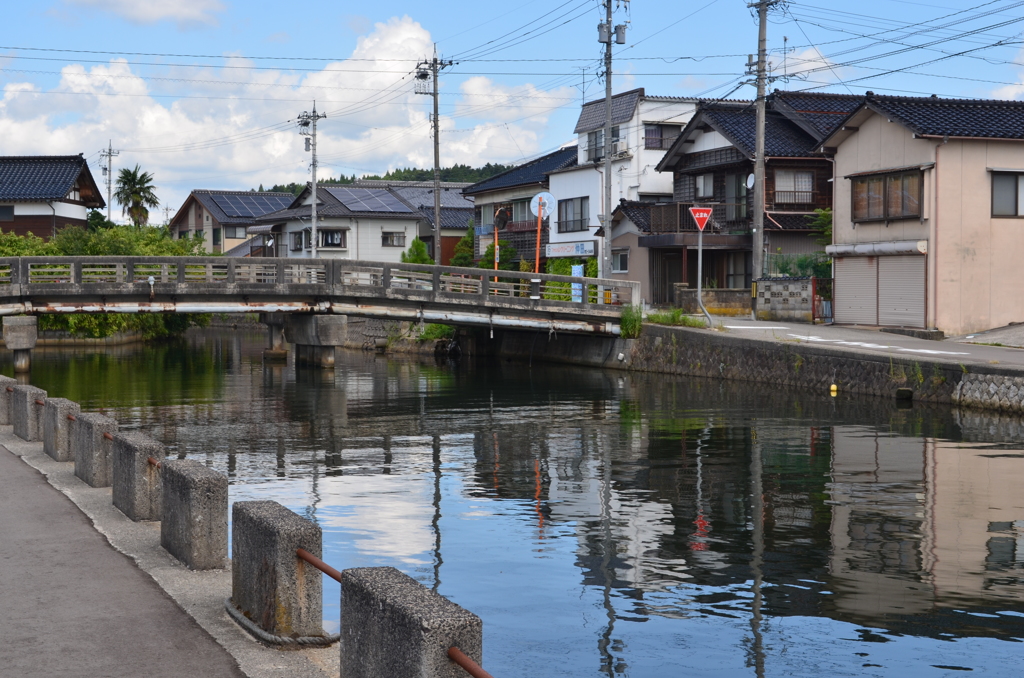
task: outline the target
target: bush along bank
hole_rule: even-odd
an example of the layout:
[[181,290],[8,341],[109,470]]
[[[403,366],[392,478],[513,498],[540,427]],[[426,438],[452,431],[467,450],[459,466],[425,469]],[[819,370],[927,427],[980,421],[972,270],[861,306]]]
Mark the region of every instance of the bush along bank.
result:
[[[202,240],[193,238],[173,239],[164,227],[112,226],[90,230],[74,226],[64,227],[48,242],[32,234],[21,236],[11,233],[0,233],[0,257],[29,256],[193,256],[206,255]],[[209,325],[209,314],[52,314],[39,316],[39,331],[65,332],[74,337],[101,339],[120,334],[137,335],[145,340],[180,335],[191,327]]]

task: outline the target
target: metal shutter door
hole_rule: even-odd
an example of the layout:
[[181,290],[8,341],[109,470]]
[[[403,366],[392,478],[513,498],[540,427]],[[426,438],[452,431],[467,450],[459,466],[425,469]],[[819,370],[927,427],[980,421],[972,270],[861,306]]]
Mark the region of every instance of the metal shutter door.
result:
[[835,259],[834,316],[834,322],[842,324],[856,324],[873,325],[877,324],[877,265],[878,257],[840,257]]
[[923,328],[925,324],[925,257],[920,255],[880,256],[878,274],[878,307],[879,325],[884,326]]

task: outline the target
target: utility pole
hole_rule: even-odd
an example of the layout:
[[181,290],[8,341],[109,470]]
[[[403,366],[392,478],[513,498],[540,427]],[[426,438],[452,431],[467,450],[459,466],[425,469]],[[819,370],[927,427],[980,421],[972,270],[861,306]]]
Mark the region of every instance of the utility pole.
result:
[[752,276],[755,280],[763,275],[764,243],[765,168],[765,130],[766,106],[765,101],[767,78],[767,12],[770,7],[776,4],[781,0],[759,0],[748,5],[751,8],[757,7],[759,28],[757,60],[755,65],[756,71],[756,122],[754,203],[752,245]]
[[[603,176],[604,188],[603,213],[602,218],[603,236],[600,242],[601,250],[598,260],[599,264],[598,277],[607,278],[611,271],[612,209],[612,182],[611,178],[612,164],[612,14],[612,0],[603,0],[606,13],[605,22],[598,25],[599,41],[605,45],[604,66],[605,90],[605,123],[603,133],[604,172]],[[615,40],[616,44],[624,44],[626,26],[621,24],[614,27]]]
[[107,218],[108,222],[111,221],[112,187],[112,177],[113,173],[112,164],[112,158],[118,156],[120,152],[112,149],[112,140],[108,140],[108,149],[100,151],[100,157],[106,159],[106,164],[102,166],[103,173],[106,175],[107,191],[108,196],[107,205],[108,211]]
[[[420,62],[417,67],[416,84],[415,90],[417,94],[431,94],[433,99],[433,110],[432,121],[434,164],[433,172],[434,184],[434,217],[433,221],[434,259],[437,265],[441,265],[441,223],[440,166],[439,143],[439,87],[438,78],[440,70],[454,64],[451,60],[446,61],[438,58],[435,42],[433,59]],[[426,90],[425,83],[428,76],[431,80],[432,84],[431,90]],[[497,238],[495,234],[495,247],[497,247]]]
[[297,117],[300,128],[300,134],[307,136],[306,143],[306,150],[311,152],[311,171],[312,175],[311,192],[311,256],[314,260],[318,255],[317,202],[317,157],[316,152],[317,136],[317,119],[326,118],[326,114],[317,114],[314,101],[312,112],[304,112]]

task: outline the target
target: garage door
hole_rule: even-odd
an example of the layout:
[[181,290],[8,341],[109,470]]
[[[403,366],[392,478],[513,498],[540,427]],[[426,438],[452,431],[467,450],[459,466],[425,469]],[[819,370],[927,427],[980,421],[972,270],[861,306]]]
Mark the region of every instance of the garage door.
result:
[[855,324],[876,325],[878,321],[878,284],[877,263],[880,257],[840,257],[835,259],[834,314],[834,322],[842,324]]
[[882,326],[921,328],[925,327],[925,257],[920,255],[901,255],[878,257],[878,324]]

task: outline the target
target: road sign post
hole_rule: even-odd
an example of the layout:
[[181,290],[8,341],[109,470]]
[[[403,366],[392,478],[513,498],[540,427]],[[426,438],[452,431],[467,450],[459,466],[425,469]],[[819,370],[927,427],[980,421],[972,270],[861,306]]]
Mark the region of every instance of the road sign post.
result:
[[555,204],[555,200],[552,194],[547,192],[542,192],[535,195],[532,199],[530,205],[531,210],[537,217],[536,251],[535,258],[535,273],[539,274],[542,225],[543,216],[550,216],[551,210]]
[[712,208],[690,207],[689,210],[698,228],[697,297],[698,304],[701,310],[704,314],[707,320],[709,328],[713,327],[713,322],[710,315],[703,304],[702,293],[702,238],[704,229],[713,212]]

